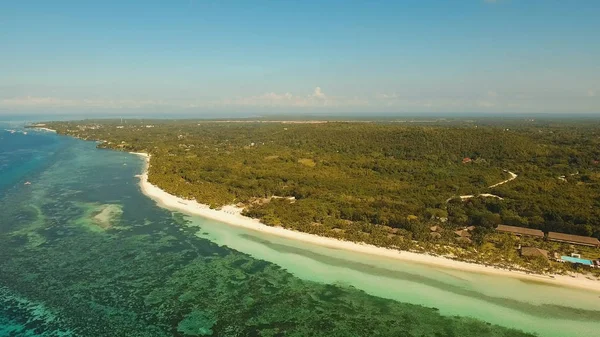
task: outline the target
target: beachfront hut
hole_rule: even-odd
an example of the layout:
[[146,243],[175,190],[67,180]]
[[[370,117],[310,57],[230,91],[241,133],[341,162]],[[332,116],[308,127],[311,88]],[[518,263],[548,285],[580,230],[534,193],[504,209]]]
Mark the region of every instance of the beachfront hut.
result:
[[457,238],[456,238],[458,242],[469,243],[470,243],[473,241],[470,239],[472,235],[471,234],[467,229],[461,229],[463,230],[458,230],[453,232],[457,235]]
[[587,246],[596,247],[600,247],[600,242],[597,238],[582,236],[553,232],[548,232],[548,240],[558,242],[570,243],[571,244]]
[[512,226],[504,225],[499,225],[496,229],[497,233],[498,232],[510,233],[519,236],[530,236],[539,238],[543,238],[544,237],[544,233],[540,230],[533,229],[529,228]]
[[548,260],[548,251],[541,249],[533,247],[522,247],[521,250],[521,256],[526,257],[538,257],[540,256]]
[[469,231],[465,229],[461,230],[458,230],[454,232],[457,236],[467,238],[471,237],[471,233],[469,233]]

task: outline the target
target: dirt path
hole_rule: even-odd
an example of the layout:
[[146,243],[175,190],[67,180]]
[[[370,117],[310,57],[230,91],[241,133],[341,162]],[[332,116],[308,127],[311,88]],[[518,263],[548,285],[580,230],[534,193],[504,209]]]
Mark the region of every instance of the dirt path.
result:
[[509,173],[511,177],[508,179],[493,185],[489,186],[489,188],[493,188],[504,184],[516,179],[518,176],[518,175],[510,171],[504,171],[508,173]]
[[[488,197],[495,198],[501,200],[505,200],[501,197],[493,194],[487,193],[481,193],[483,194],[471,195],[464,195],[456,197],[452,197],[446,200],[446,204],[447,203],[451,200],[456,198],[460,198],[462,201],[470,199],[476,197]],[[487,188],[493,188],[504,184],[516,179],[518,175],[510,171],[504,170],[511,176],[509,179],[505,180],[493,185],[492,185]]]

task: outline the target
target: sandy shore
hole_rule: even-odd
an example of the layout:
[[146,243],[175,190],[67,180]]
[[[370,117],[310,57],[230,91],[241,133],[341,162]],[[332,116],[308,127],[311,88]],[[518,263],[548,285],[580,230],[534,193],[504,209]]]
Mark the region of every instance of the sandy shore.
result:
[[340,249],[400,260],[426,264],[439,267],[523,279],[557,285],[591,290],[600,292],[600,281],[590,280],[579,274],[574,276],[556,275],[538,275],[504,269],[477,264],[453,260],[448,258],[431,255],[378,247],[371,245],[339,240],[286,229],[279,227],[273,227],[262,224],[259,220],[241,215],[242,209],[232,205],[226,206],[219,210],[210,209],[208,205],[198,203],[194,200],[186,200],[170,194],[148,182],[148,168],[150,157],[144,153],[132,153],[143,157],[146,161],[146,166],[143,173],[139,176],[141,189],[144,194],[157,202],[158,206],[219,221],[231,225],[286,238],[310,243],[331,248]]
[[35,127],[33,128],[39,130],[43,131],[52,132],[56,133],[56,130],[47,128],[45,127]]

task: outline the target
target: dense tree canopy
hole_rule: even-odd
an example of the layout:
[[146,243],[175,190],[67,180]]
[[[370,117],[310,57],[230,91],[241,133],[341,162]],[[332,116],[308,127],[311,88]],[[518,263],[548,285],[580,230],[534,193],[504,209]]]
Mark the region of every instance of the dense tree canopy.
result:
[[[600,124],[520,121],[459,121],[430,123],[368,122],[320,122],[146,121],[133,120],[123,124],[119,121],[56,122],[49,125],[60,133],[103,142],[98,147],[151,153],[150,181],[168,192],[217,207],[228,204],[243,204],[247,215],[260,218],[266,223],[324,235],[336,236],[383,245],[402,246],[404,239],[430,240],[429,226],[439,224],[450,230],[472,225],[480,228],[476,243],[498,224],[503,224],[600,237]],[[462,201],[458,195],[494,194],[498,197],[475,197]],[[510,178],[509,172],[515,172],[519,178],[493,188],[488,187]]]

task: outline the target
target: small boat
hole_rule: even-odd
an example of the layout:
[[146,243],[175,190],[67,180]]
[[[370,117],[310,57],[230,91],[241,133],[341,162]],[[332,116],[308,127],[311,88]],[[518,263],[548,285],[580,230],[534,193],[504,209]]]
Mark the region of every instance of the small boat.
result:
[[31,182],[28,181],[23,184],[25,185],[31,185]]

